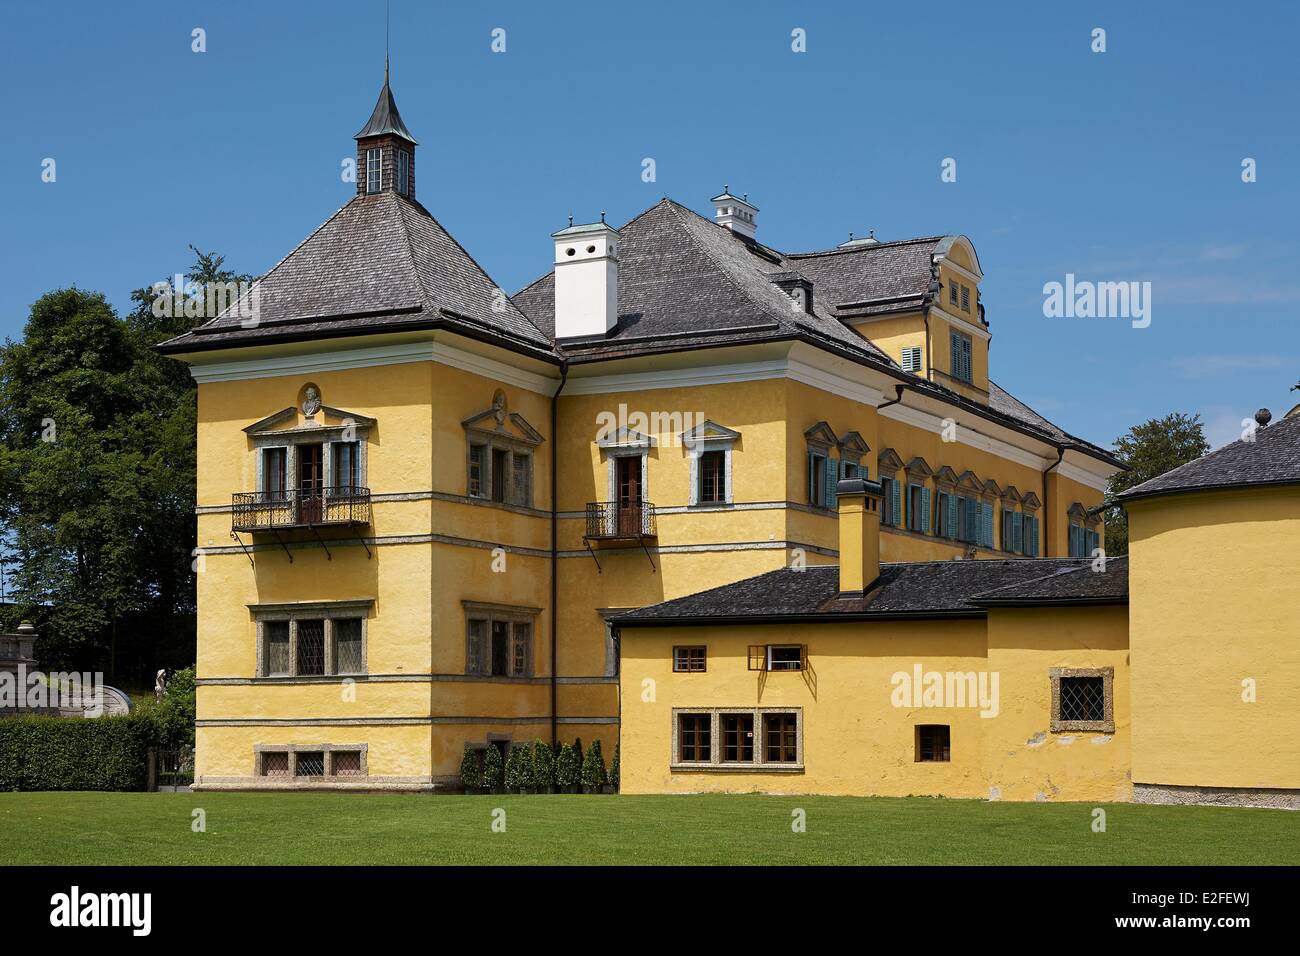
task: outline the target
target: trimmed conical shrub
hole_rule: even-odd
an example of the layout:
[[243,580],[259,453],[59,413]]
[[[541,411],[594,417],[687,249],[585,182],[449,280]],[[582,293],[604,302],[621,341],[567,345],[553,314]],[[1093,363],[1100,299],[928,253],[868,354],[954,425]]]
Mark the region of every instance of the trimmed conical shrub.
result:
[[511,748],[506,764],[505,773],[505,786],[508,792],[524,792],[530,790],[534,784],[534,765],[532,748],[524,743]]
[[599,739],[595,740],[588,751],[582,765],[581,780],[583,786],[591,792],[597,793],[601,792],[607,781],[607,775]]
[[460,767],[460,777],[463,790],[467,793],[477,792],[482,786],[482,770],[478,753],[469,746],[466,745]]
[[535,790],[540,793],[552,792],[556,784],[556,757],[555,752],[549,744],[542,740],[537,739],[533,746],[534,777],[533,782]]
[[579,784],[581,768],[575,749],[572,744],[562,744],[556,763],[556,786],[562,792],[574,792]]
[[502,787],[503,780],[503,765],[499,747],[490,744],[485,751],[482,767],[482,786],[495,791]]
[[619,787],[620,769],[620,744],[616,742],[615,751],[609,774],[609,784],[617,791]]

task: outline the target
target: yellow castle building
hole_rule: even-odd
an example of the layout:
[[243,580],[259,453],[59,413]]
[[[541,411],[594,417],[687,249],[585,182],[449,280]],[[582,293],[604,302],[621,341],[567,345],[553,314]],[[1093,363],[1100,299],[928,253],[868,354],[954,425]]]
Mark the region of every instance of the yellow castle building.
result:
[[[991,329],[980,291],[983,273],[973,242],[959,234],[895,241],[857,239],[823,251],[783,253],[757,239],[757,206],[726,189],[712,200],[712,221],[666,198],[623,225],[573,223],[550,236],[551,271],[508,296],[416,199],[416,145],[386,81],[372,115],[357,136],[357,193],[256,284],[248,302],[159,347],[189,365],[198,384],[198,702],[196,788],[436,789],[456,786],[463,749],[578,738],[621,749],[627,791],[727,788],[989,795],[994,766],[1005,797],[1126,796],[1129,756],[1169,785],[1185,779],[1130,738],[1142,719],[1172,730],[1130,701],[1123,587],[1077,612],[975,604],[1078,564],[1100,546],[1102,489],[1121,464],[1109,451],[1063,432],[990,378]],[[892,587],[901,607],[860,640],[857,617],[801,637],[801,625],[726,625],[725,631],[663,637],[663,628],[614,622],[625,614],[766,574],[836,592],[853,564],[861,615],[872,617],[870,567],[901,568]],[[869,696],[877,678],[916,666],[929,670],[1001,671],[1000,717],[962,712],[947,738]],[[999,738],[972,728],[999,725],[1009,738],[1051,733],[1039,693],[1014,676],[1045,673],[1083,717],[1060,716],[1074,749],[1057,738],[1023,755]],[[698,772],[726,750],[728,733],[756,756],[746,774]],[[706,647],[702,673],[678,671],[675,645]],[[693,724],[694,758],[684,759],[681,708],[709,711]],[[952,757],[922,782],[911,763],[920,751]],[[1172,691],[1181,677],[1156,658],[1146,679]],[[774,768],[765,755],[774,739],[795,764]],[[1128,581],[1115,561],[1099,582]],[[752,725],[723,713],[744,703]],[[853,755],[845,734],[872,747]],[[1135,556],[1146,533],[1139,507]],[[756,672],[752,645],[768,647]]]

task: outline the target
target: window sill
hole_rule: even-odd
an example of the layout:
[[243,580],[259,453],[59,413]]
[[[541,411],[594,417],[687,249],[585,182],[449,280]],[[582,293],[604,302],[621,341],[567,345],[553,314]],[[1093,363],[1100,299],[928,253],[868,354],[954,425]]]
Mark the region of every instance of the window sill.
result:
[[1064,721],[1055,719],[1050,721],[1050,732],[1055,733],[1078,732],[1098,732],[1112,735],[1115,731],[1115,725],[1113,721]]
[[251,679],[257,683],[310,684],[326,684],[359,679],[368,678],[369,674],[357,672],[359,673],[345,673],[325,675],[289,675],[285,674],[265,675],[257,675]]
[[670,763],[670,772],[758,773],[804,773],[804,768],[803,764],[781,763]]

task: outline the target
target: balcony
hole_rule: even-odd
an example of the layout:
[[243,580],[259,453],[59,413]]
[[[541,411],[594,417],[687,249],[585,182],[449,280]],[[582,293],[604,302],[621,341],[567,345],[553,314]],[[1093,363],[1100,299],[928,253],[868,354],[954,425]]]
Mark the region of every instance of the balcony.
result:
[[593,540],[634,540],[657,537],[655,514],[655,509],[652,503],[621,504],[617,502],[589,502],[586,507],[586,538]]
[[[655,506],[649,502],[628,503],[612,502],[588,502],[586,508],[586,531],[583,540],[595,560],[592,542],[634,542],[641,545],[649,560],[650,556],[646,543],[648,539],[657,538]],[[601,571],[598,559],[597,568]],[[652,570],[654,565],[650,558]]]
[[235,493],[232,497],[232,532],[255,532],[318,528],[328,526],[362,526],[370,524],[370,489],[358,486],[341,486],[307,490],[292,489],[274,492],[251,492]]

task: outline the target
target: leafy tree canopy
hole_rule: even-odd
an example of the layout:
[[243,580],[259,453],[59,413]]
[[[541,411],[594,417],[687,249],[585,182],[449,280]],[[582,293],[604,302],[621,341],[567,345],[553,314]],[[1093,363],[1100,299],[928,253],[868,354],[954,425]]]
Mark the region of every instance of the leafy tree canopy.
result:
[[1109,556],[1127,553],[1128,540],[1127,517],[1122,507],[1115,503],[1115,498],[1124,491],[1204,455],[1210,447],[1204,433],[1203,423],[1199,414],[1172,413],[1135,426],[1115,441],[1115,452],[1129,464],[1129,471],[1116,473],[1108,483],[1105,508],[1106,551]]

